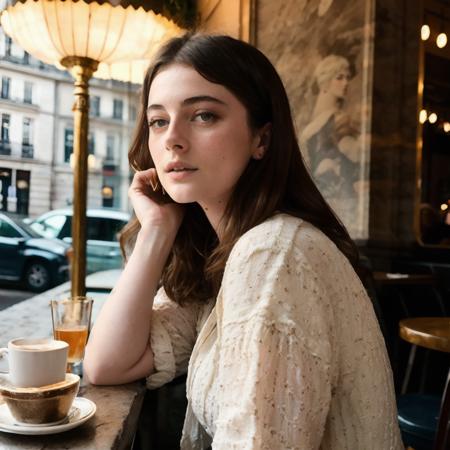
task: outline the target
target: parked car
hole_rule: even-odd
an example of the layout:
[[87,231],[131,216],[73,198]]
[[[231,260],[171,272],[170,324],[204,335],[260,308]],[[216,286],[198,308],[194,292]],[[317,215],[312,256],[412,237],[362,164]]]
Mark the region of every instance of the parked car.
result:
[[23,282],[28,289],[35,292],[40,292],[48,289],[53,286],[61,283],[69,278],[69,267],[68,254],[71,248],[69,244],[57,239],[43,238],[31,228],[22,222],[4,214],[0,213],[0,279],[8,281],[16,281]]
[[[118,233],[130,219],[130,214],[126,212],[108,209],[87,209],[87,228],[86,232],[87,242],[87,272],[90,273],[105,270],[122,268],[122,258],[119,244],[117,238]],[[28,220],[30,227],[41,236],[49,238],[57,238],[71,244],[72,240],[71,235],[71,230],[73,210],[70,208],[64,208],[50,211],[33,220]]]

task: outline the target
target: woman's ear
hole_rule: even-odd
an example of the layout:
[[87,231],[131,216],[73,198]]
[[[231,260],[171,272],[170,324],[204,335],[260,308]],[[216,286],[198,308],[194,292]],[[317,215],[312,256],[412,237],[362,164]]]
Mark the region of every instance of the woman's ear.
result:
[[252,157],[257,160],[261,160],[264,156],[270,144],[272,124],[269,122],[262,127],[258,130],[255,137],[256,141],[256,146],[253,151]]

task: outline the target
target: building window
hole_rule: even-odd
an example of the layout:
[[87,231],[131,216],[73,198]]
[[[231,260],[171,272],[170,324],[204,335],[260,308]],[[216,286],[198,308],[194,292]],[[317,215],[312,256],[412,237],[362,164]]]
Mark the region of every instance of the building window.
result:
[[32,104],[32,88],[33,86],[31,82],[29,82],[25,81],[24,86],[24,103]]
[[100,97],[98,96],[92,96],[90,99],[90,111],[91,115],[95,117],[99,117],[100,115]]
[[8,77],[3,76],[2,79],[1,93],[1,97],[5,99],[9,99],[10,95],[10,83],[11,79]]
[[94,155],[95,153],[95,137],[93,133],[89,133],[88,140],[88,154]]
[[114,99],[113,102],[113,118],[122,120],[123,114],[123,101],[119,99]]
[[10,139],[9,135],[10,121],[10,115],[8,114],[2,114],[1,117],[1,142],[4,143],[9,143]]
[[9,38],[11,37],[5,35],[5,55],[6,57],[10,57],[11,56],[12,44],[12,38]]
[[[73,129],[67,127],[64,131],[64,162],[70,163],[71,155],[73,152],[73,139],[74,141],[73,133]],[[95,139],[93,134],[89,133],[88,140],[88,153],[94,155],[95,151]]]
[[32,132],[32,119],[28,118],[23,118],[22,139],[22,158],[33,158]]
[[8,114],[2,114],[1,116],[1,120],[0,151],[0,155],[10,155],[11,153],[11,148],[9,131],[10,125],[10,115]]
[[73,129],[66,128],[64,132],[64,162],[69,163],[70,161],[70,155],[72,154],[73,150]]
[[106,153],[106,161],[109,162],[114,162],[115,160],[115,140],[114,136],[110,135],[107,136]]

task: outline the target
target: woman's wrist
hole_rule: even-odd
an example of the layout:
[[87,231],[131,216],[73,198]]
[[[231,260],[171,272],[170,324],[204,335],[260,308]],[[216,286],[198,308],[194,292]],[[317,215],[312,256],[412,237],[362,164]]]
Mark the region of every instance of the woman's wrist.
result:
[[170,234],[158,227],[142,227],[138,233],[133,253],[138,252],[143,255],[147,254],[149,256],[155,261],[159,256],[166,259],[172,248],[174,239]]

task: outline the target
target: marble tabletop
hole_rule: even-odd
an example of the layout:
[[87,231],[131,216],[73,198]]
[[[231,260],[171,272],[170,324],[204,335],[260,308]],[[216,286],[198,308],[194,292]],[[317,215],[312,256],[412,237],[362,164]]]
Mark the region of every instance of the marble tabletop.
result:
[[[0,431],[0,450],[20,450],[65,450],[112,449],[116,450],[130,449],[133,439],[146,388],[143,382],[138,382],[117,386],[94,386],[83,380],[78,395],[92,400],[98,406],[95,416],[81,426],[59,434],[36,436],[11,434]],[[52,328],[49,301],[53,299],[65,298],[70,290],[69,282],[64,284],[8,308],[0,312],[0,347],[4,347],[10,339],[23,336],[32,337],[43,337],[50,336]],[[95,317],[107,295],[97,292],[91,294],[87,294],[94,299],[93,317]]]

